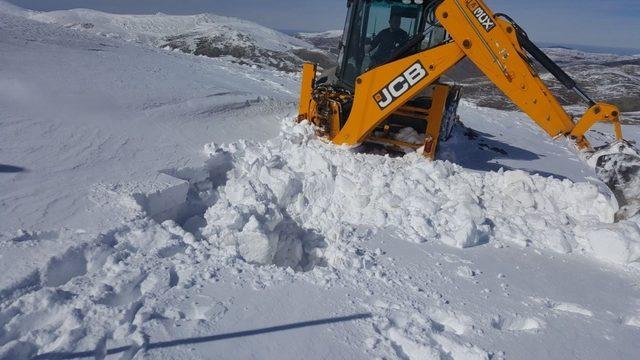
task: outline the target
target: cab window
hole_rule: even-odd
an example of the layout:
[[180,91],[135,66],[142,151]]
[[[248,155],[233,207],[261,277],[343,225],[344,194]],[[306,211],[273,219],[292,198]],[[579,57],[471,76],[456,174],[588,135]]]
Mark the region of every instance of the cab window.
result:
[[349,31],[348,41],[341,55],[342,79],[345,84],[353,86],[356,77],[369,69],[389,61],[394,51],[410,38],[418,33],[422,19],[422,6],[414,3],[404,4],[402,0],[371,0],[358,2],[357,8],[351,10],[355,12],[351,26],[345,26],[345,31]]

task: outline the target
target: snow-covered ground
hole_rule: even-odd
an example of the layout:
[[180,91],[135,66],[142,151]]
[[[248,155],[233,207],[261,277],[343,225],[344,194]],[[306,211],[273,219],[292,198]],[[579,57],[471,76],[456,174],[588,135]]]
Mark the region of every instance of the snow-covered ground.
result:
[[3,175],[3,201],[1,231],[23,226],[47,228],[64,222],[74,227],[87,226],[87,218],[98,221],[102,216],[87,216],[84,209],[93,202],[83,184],[150,179],[159,169],[187,164],[202,155],[200,149],[205,142],[245,138],[267,139],[277,134],[277,119],[290,113],[294,95],[297,81],[292,75],[231,64],[223,59],[212,59],[157,49],[145,48],[80,32],[3,15],[0,59],[2,124],[2,163],[23,167],[26,171],[13,175]]
[[[122,40],[35,21],[0,1],[0,170],[0,359],[128,358],[223,359],[371,358],[430,359],[636,359],[640,340],[640,216],[613,224],[614,205],[588,180],[595,175],[560,141],[549,139],[521,113],[494,110],[463,103],[459,114],[466,127],[458,127],[452,141],[442,144],[443,161],[429,162],[414,154],[395,159],[337,147],[316,138],[310,126],[292,123],[299,80],[291,74],[236,64],[228,58],[212,59],[132,44]],[[596,143],[610,140],[611,129],[599,126],[592,134]],[[625,126],[628,139],[640,140],[638,127]]]

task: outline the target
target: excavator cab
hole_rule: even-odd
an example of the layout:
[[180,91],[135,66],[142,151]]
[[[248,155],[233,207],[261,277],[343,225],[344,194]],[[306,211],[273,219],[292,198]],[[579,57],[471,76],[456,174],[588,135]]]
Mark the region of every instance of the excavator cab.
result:
[[[399,49],[406,45],[409,40],[419,34],[423,33],[428,25],[425,15],[426,5],[422,2],[418,3],[399,0],[395,1],[385,0],[354,0],[348,2],[348,12],[342,40],[340,46],[339,65],[335,73],[343,86],[353,89],[355,80],[358,76],[372,68],[392,60],[394,53],[392,49]],[[441,27],[434,27],[428,35],[420,44],[415,44],[415,48],[424,49],[434,46],[443,42],[445,38],[445,30]],[[393,29],[392,22],[397,22],[397,28]]]
[[[347,5],[348,11],[339,53],[338,66],[329,77],[321,77],[318,81],[314,81],[315,90],[313,98],[316,110],[308,120],[316,124],[324,135],[333,139],[341,132],[351,113],[356,82],[361,75],[395,60],[442,44],[446,38],[446,32],[443,27],[434,23],[433,12],[434,1],[382,0],[350,0]],[[370,145],[383,146],[395,152],[408,152],[422,148],[426,157],[435,158],[438,137],[445,139],[450,135],[455,119],[461,87],[442,84],[436,81],[398,109],[390,114],[374,128],[362,142]],[[380,97],[390,98],[392,94],[381,94]],[[397,86],[390,90],[397,90]]]

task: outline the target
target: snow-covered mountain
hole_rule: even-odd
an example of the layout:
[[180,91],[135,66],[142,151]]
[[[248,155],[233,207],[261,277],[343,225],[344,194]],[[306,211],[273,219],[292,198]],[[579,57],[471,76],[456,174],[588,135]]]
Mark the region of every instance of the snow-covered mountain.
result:
[[33,11],[25,9],[22,8],[7,2],[3,0],[0,0],[0,12],[4,14],[7,14],[17,16],[22,16],[22,17],[26,16],[30,13],[33,13]]
[[246,20],[212,14],[187,15],[183,16],[161,14],[149,15],[120,15],[85,9],[76,9],[50,12],[26,12],[27,17],[33,20],[60,25],[72,29],[157,47],[175,49],[188,53],[213,57],[231,56],[239,62],[271,67],[288,72],[298,71],[303,61],[313,61],[326,66],[330,65],[330,58],[323,52],[304,41]]
[[[563,142],[551,140],[521,113],[461,104],[461,120],[451,141],[442,144],[444,160],[429,162],[414,154],[393,158],[334,146],[318,138],[310,125],[293,123],[300,77],[269,67],[255,69],[229,57],[208,58],[159,49],[156,43],[136,43],[30,19],[34,14],[0,3],[0,315],[0,360],[89,358],[108,359],[247,359],[542,359],[636,359],[640,325],[640,216],[613,224],[614,203],[589,180],[594,175]],[[611,141],[611,129],[600,123],[590,135],[596,142]],[[628,139],[640,140],[638,126],[624,126]]]
[[[596,100],[608,102],[618,105],[623,113],[623,118],[632,123],[640,123],[640,56],[625,56],[609,54],[588,53],[578,50],[562,48],[546,48],[545,52],[576,80],[579,85]],[[468,60],[464,60],[454,71],[450,77],[465,86],[464,97],[479,105],[502,109],[514,110],[515,106],[487,79]],[[578,95],[562,86],[550,73],[539,67],[542,78],[558,97],[563,105],[573,106],[573,111],[576,115],[584,112],[584,102]]]
[[332,54],[337,57],[339,53],[339,44],[342,37],[343,30],[333,30],[329,31],[315,33],[298,33],[294,35],[295,37],[303,40],[312,44],[318,48],[326,51]]

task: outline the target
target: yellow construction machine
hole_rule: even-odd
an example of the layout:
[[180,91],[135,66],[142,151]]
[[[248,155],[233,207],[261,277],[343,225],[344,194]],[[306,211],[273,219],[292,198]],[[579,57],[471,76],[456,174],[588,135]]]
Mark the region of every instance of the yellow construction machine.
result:
[[[298,120],[307,120],[316,125],[319,133],[337,144],[353,145],[371,143],[394,148],[415,149],[431,159],[437,158],[438,141],[445,141],[451,136],[462,88],[441,81],[441,77],[465,57],[475,64],[511,101],[527,114],[552,138],[566,138],[573,144],[583,160],[592,166],[598,175],[613,191],[620,206],[619,219],[628,217],[640,211],[640,154],[622,136],[619,109],[614,105],[596,102],[577,86],[576,82],[531,41],[524,30],[505,14],[495,14],[480,0],[347,0],[348,12],[337,67],[328,73],[319,75],[315,64],[304,64]],[[534,69],[534,59],[545,68],[566,87],[576,92],[589,105],[586,113],[576,121],[568,114]],[[617,141],[600,149],[593,149],[584,134],[597,122],[612,123]],[[421,141],[401,135],[408,127],[416,131]]]

